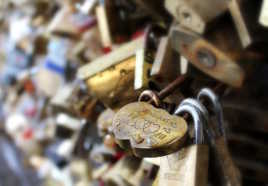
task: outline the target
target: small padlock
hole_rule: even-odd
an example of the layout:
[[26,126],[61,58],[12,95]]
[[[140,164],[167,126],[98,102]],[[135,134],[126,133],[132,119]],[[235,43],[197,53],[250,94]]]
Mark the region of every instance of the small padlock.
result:
[[[219,171],[220,175],[224,176],[220,176],[221,184],[221,185],[226,186],[241,186],[241,177],[240,173],[238,169],[235,165],[233,161],[227,145],[223,116],[223,113],[221,105],[217,96],[218,95],[215,95],[213,91],[207,88],[203,88],[198,94],[198,100],[204,99],[209,101],[212,105],[212,110],[214,115],[216,115],[217,122],[217,126],[211,126],[209,127],[210,133],[209,137],[210,137],[211,144],[212,148],[213,156],[215,156],[217,169],[217,173]],[[219,128],[218,129],[217,131],[213,131],[215,127]]]
[[176,115],[180,115],[184,113],[189,113],[194,121],[194,129],[195,137],[194,144],[184,148],[177,152],[167,156],[161,158],[160,163],[160,170],[158,176],[158,185],[165,186],[171,185],[190,186],[204,186],[207,184],[208,162],[208,146],[204,144],[203,125],[207,124],[205,113],[198,109],[198,108],[202,107],[202,110],[205,110],[203,106],[199,103],[195,101],[194,105],[187,103],[187,99],[186,102],[184,100],[175,113]]

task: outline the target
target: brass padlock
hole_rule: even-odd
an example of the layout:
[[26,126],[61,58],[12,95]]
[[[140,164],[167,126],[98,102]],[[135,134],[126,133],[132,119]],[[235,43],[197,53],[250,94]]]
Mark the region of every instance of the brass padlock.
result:
[[164,155],[177,151],[179,147],[183,145],[185,141],[187,132],[187,125],[184,119],[180,117],[171,115],[164,110],[158,109],[147,103],[143,102],[135,102],[127,105],[120,109],[116,114],[113,121],[113,132],[118,143],[122,148],[132,149],[134,154],[138,156],[145,157],[152,157]]
[[[227,4],[225,0],[205,0],[207,1],[194,0],[188,1],[190,0],[176,0],[178,1],[170,0],[166,0],[165,5],[166,9],[170,12],[179,23],[180,25],[198,33],[203,34],[207,28],[209,23],[211,23],[214,19],[218,17],[222,14],[227,10]],[[213,8],[211,7],[213,4]]]
[[196,102],[195,101],[194,106],[186,102],[182,102],[182,103],[176,111],[175,114],[179,115],[185,113],[189,113],[194,121],[195,140],[194,144],[184,148],[175,153],[161,158],[160,163],[160,168],[158,176],[158,185],[165,186],[171,185],[189,186],[204,186],[207,184],[208,162],[208,146],[204,144],[203,125],[207,125],[206,117],[199,108],[199,106],[204,109],[200,103]]
[[182,55],[192,64],[203,72],[216,79],[234,87],[241,87],[243,84],[245,78],[249,73],[252,69],[254,65],[253,62],[262,62],[265,58],[263,54],[259,51],[248,50],[244,50],[241,44],[238,36],[235,29],[231,26],[231,20],[227,18],[218,23],[220,27],[216,26],[211,29],[203,36],[201,36],[193,32],[178,26],[174,26],[172,29],[172,47]]
[[[238,169],[234,163],[231,155],[228,148],[223,117],[223,113],[221,105],[218,98],[214,93],[213,91],[207,88],[203,88],[198,94],[198,98],[199,100],[204,99],[209,101],[212,105],[212,110],[214,115],[216,115],[216,120],[217,126],[211,126],[210,125],[209,130],[211,130],[210,135],[209,135],[211,143],[213,155],[215,156],[216,162],[214,162],[216,165],[216,172],[219,173],[219,178],[222,186],[241,186],[241,177],[240,173]],[[214,128],[218,128],[215,131]]]
[[145,48],[145,36],[140,38],[126,44],[112,52],[106,55],[101,57],[79,69],[78,74],[78,78],[82,79],[85,81],[90,92],[91,93],[100,100],[108,107],[113,109],[118,108],[132,101],[137,100],[138,96],[141,91],[141,89],[147,87],[149,79],[147,74],[151,67],[150,57],[149,59],[147,51]]

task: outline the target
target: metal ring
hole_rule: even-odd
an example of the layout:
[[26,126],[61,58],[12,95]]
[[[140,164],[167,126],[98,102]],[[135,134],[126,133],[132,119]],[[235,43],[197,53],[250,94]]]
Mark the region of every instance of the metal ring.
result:
[[140,95],[138,99],[139,102],[144,101],[145,101],[146,96],[147,97],[150,98],[153,102],[153,103],[156,107],[160,107],[161,103],[161,102],[156,92],[150,90],[147,90],[143,91]]
[[225,130],[223,118],[223,112],[222,107],[218,98],[218,97],[211,89],[207,88],[204,88],[198,93],[197,98],[198,100],[202,100],[200,99],[205,98],[211,102],[213,106],[213,111],[217,118],[218,122],[219,131],[221,135],[225,138]]
[[185,105],[187,104],[179,106],[175,112],[175,115],[182,115],[184,113],[189,113],[191,116],[194,122],[195,136],[195,144],[200,144],[204,143],[204,138],[203,127],[204,117],[201,116],[200,114],[201,114],[196,107],[189,105]]

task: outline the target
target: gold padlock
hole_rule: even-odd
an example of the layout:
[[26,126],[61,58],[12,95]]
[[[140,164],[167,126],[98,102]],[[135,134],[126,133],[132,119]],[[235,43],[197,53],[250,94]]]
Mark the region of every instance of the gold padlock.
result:
[[133,150],[133,153],[138,156],[145,157],[152,157],[164,155],[175,152],[180,147],[184,144],[186,138],[187,130],[187,125],[184,119],[180,117],[171,115],[164,110],[158,109],[147,103],[143,102],[135,102],[127,105],[120,109],[116,114],[113,121],[113,132],[118,143],[118,144],[124,148]]
[[107,106],[113,109],[118,108],[132,101],[136,100],[143,87],[144,88],[147,87],[149,79],[147,72],[151,69],[151,63],[147,55],[148,55],[147,51],[144,47],[145,42],[145,38],[142,37],[131,42],[126,44],[107,55],[103,56],[88,64],[79,69],[78,74],[78,78],[83,79],[86,83],[90,92]]

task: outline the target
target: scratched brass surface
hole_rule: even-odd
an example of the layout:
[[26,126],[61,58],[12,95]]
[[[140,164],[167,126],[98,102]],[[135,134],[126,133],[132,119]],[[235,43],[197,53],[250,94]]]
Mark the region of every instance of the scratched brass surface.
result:
[[171,115],[164,110],[158,109],[147,103],[143,102],[135,102],[127,105],[118,111],[114,118],[113,123],[113,132],[119,144],[125,148],[131,148],[137,156],[148,157],[152,157],[156,156],[165,155],[177,151],[180,146],[185,140],[187,132],[187,125],[186,121],[182,118],[177,116]]
[[93,94],[107,106],[111,108],[119,107],[137,99],[140,91],[134,91],[134,80],[135,66],[136,58],[132,57],[122,62],[109,68],[104,71],[99,73],[94,76],[90,77],[87,82],[88,87]]

